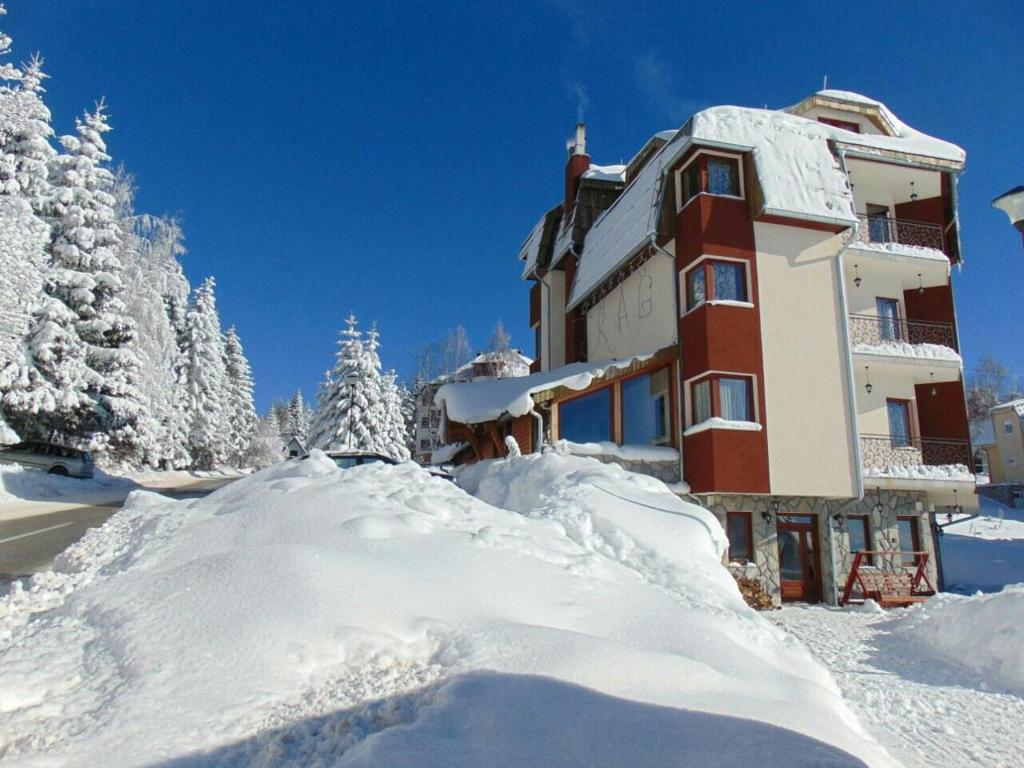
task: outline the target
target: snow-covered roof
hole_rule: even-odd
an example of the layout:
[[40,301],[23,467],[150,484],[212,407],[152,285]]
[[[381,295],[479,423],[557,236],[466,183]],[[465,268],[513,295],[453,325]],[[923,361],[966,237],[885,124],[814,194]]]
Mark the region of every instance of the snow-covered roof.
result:
[[446,407],[447,419],[458,423],[473,424],[496,420],[504,414],[516,417],[529,413],[534,408],[533,394],[561,387],[577,390],[583,390],[590,386],[594,379],[604,376],[609,371],[626,368],[637,362],[648,360],[653,355],[645,354],[624,359],[574,363],[560,368],[527,376],[470,382],[457,382],[444,384],[435,395],[435,405]]
[[531,274],[537,263],[540,251],[540,247],[543,236],[543,232],[548,213],[544,213],[540,218],[531,231],[524,242],[520,250],[519,259],[525,262],[522,274],[524,278]]
[[991,407],[990,413],[998,410],[1013,409],[1020,418],[1024,419],[1024,399],[1016,399]]
[[900,121],[882,103],[857,94],[829,91],[822,93],[832,99],[870,106],[882,113],[897,135],[858,134],[785,111],[728,106],[711,107],[694,115],[690,122],[654,154],[614,203],[598,219],[587,234],[578,271],[569,300],[570,308],[578,304],[643,246],[656,230],[664,198],[663,183],[664,173],[694,144],[752,154],[763,199],[763,213],[820,222],[846,228],[857,223],[853,197],[848,180],[830,146],[830,141],[870,153],[892,152],[929,157],[962,165],[965,154],[961,148],[916,131]]
[[587,179],[620,182],[625,180],[626,165],[617,164],[605,166],[591,165],[588,170],[583,173],[582,178]]

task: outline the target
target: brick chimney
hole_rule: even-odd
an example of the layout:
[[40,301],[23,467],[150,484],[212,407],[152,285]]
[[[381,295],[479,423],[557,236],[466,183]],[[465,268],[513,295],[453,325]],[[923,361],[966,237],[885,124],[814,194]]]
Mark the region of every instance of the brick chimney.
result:
[[565,171],[565,200],[564,207],[566,219],[575,204],[580,178],[590,167],[590,157],[586,152],[586,129],[584,123],[577,123],[575,133],[575,138],[567,142],[568,158]]

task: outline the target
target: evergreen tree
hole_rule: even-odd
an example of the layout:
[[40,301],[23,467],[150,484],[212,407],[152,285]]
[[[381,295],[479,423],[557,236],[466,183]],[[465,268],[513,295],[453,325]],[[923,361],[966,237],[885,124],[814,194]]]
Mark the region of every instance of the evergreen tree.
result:
[[294,435],[305,446],[308,439],[312,413],[304,402],[301,390],[297,390],[287,405],[288,425],[287,429],[289,438]]
[[324,449],[339,449],[374,450],[377,441],[372,431],[375,415],[371,411],[371,401],[368,392],[374,385],[371,379],[371,369],[356,318],[351,313],[346,320],[347,327],[342,332],[334,368],[328,372],[318,394],[318,405],[311,430],[311,442],[313,446]]
[[209,276],[196,290],[194,304],[189,308],[186,321],[187,389],[190,416],[189,451],[195,467],[201,469],[211,469],[225,464],[229,457],[228,433],[229,427],[229,390],[224,355],[224,346],[214,297],[215,279]]
[[241,341],[235,328],[231,326],[225,336],[225,366],[227,375],[229,428],[228,436],[229,450],[229,460],[236,466],[243,466],[250,451],[251,443],[254,438],[258,419],[254,405],[253,396],[254,385],[250,364],[245,356]]
[[279,434],[279,427],[276,417],[271,413],[266,417],[257,419],[255,430],[244,458],[244,465],[259,469],[267,467],[284,460],[284,447]]
[[383,378],[383,399],[386,407],[385,414],[385,433],[386,440],[381,447],[382,451],[395,458],[403,461],[411,459],[411,453],[409,447],[410,436],[406,425],[406,415],[403,408],[404,398],[404,388],[400,388],[396,382],[396,375],[394,371],[389,371]]

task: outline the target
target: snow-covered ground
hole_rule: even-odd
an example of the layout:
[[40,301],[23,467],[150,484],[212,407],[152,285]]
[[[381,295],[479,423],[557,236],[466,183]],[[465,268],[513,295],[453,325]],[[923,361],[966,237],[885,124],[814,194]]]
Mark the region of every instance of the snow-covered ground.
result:
[[660,482],[579,456],[535,455],[477,465],[460,478],[480,499],[413,465],[373,465],[342,471],[317,452],[307,461],[292,461],[233,483],[202,500],[182,502],[136,491],[125,508],[59,558],[53,571],[0,601],[0,755],[7,765],[430,765],[443,766],[536,765],[894,765],[847,708],[830,676],[796,640],[745,605],[720,560],[725,538],[713,516],[671,494]]
[[1005,585],[1024,583],[1024,511],[1000,504],[989,498],[981,496],[979,517],[947,527],[941,541],[943,568],[947,590],[968,594],[977,591],[992,592],[1001,590]]
[[[940,596],[917,608],[884,612],[871,603],[862,610],[841,610],[824,607],[789,607],[769,615],[781,625],[801,639],[831,671],[846,701],[873,735],[908,768],[991,766],[1024,766],[1024,699],[1008,691],[1010,684],[996,685],[1000,672],[1021,664],[1021,631],[1024,594],[1018,589],[1013,595],[972,597]],[[981,602],[998,598],[999,605]]]

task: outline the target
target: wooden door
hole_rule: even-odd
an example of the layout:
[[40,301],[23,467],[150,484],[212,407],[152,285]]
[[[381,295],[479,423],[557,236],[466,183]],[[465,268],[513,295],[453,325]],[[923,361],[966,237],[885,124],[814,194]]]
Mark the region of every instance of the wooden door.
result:
[[780,515],[777,527],[781,597],[784,602],[796,601],[814,603],[819,602],[821,598],[821,585],[820,560],[817,543],[815,515]]

